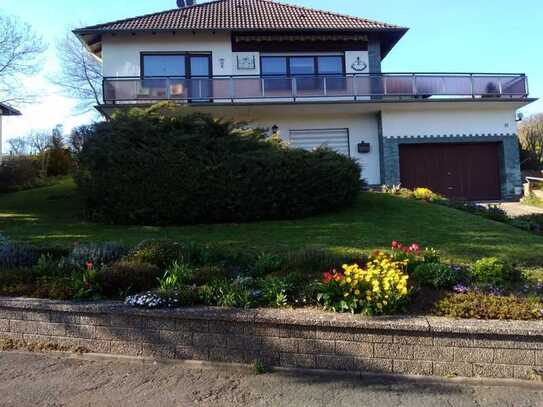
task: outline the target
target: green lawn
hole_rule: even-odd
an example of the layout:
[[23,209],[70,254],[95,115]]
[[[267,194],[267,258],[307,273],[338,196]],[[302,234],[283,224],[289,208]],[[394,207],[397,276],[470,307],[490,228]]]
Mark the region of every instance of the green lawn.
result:
[[297,221],[265,222],[246,224],[203,225],[179,227],[130,227],[95,224],[83,221],[81,215],[82,207],[72,180],[67,179],[53,186],[0,196],[0,231],[12,239],[37,242],[49,241],[70,242],[77,240],[97,241],[114,240],[132,244],[148,238],[168,238],[279,250],[289,247],[314,246],[324,246],[340,251],[356,249],[369,250],[386,247],[395,239],[406,243],[417,242],[425,246],[432,246],[442,251],[449,260],[461,261],[489,255],[507,256],[518,262],[543,265],[543,238],[515,228],[466,213],[436,205],[413,201],[382,194],[364,193],[353,208],[337,213]]

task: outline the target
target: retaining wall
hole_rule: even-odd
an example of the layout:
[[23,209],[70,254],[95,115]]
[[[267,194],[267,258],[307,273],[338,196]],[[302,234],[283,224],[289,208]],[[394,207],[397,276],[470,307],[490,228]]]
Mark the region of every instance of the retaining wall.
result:
[[208,308],[151,311],[134,309],[119,303],[77,303],[5,298],[0,300],[0,339],[11,339],[29,344],[48,344],[86,352],[149,357],[160,359],[179,359],[245,363],[250,364],[258,360],[270,366],[364,372],[448,376],[511,378],[534,380],[539,379],[543,360],[543,322],[454,320],[428,317],[395,317],[367,318],[350,315],[341,315],[312,310],[231,310]]

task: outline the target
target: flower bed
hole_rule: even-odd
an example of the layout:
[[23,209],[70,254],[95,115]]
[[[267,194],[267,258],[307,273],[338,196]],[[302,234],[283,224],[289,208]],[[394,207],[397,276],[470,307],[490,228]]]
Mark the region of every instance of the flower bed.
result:
[[500,258],[484,258],[470,265],[449,264],[441,259],[438,251],[415,244],[407,245],[394,241],[389,249],[378,251],[368,256],[361,251],[347,257],[335,255],[327,250],[309,249],[278,253],[254,253],[165,240],[144,241],[131,249],[117,243],[93,244],[76,244],[70,249],[54,247],[34,247],[15,243],[0,238],[0,295],[56,299],[95,300],[124,300],[131,306],[143,308],[174,308],[198,305],[237,308],[283,308],[320,307],[328,311],[358,313],[366,315],[419,314],[488,319],[543,319],[541,270],[520,270]]

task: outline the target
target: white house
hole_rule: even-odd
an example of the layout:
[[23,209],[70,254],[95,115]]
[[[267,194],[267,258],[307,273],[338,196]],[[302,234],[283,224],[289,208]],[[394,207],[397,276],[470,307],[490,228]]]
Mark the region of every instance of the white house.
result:
[[3,117],[8,116],[17,116],[22,114],[17,110],[5,104],[1,103],[0,104],[0,162],[1,162],[3,154]]
[[104,114],[117,109],[169,100],[221,117],[243,120],[278,133],[296,147],[311,148],[324,144],[357,160],[361,165],[364,179],[371,185],[400,183],[408,187],[425,186],[452,197],[467,199],[494,199],[509,198],[521,193],[521,182],[516,127],[516,110],[529,103],[527,79],[524,74],[436,73],[382,73],[381,62],[409,29],[400,26],[280,3],[269,0],[216,0],[157,13],[78,29],[74,32],[103,63],[104,83],[104,104],[98,107]]

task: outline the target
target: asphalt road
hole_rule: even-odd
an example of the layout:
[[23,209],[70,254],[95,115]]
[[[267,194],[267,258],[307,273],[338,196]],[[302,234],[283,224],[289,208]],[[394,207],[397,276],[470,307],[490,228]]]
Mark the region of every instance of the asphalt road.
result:
[[424,382],[412,379],[359,378],[333,375],[314,375],[280,372],[258,375],[250,371],[227,369],[213,369],[193,368],[172,364],[145,364],[114,360],[92,361],[66,358],[52,355],[0,353],[0,406],[27,407],[46,406],[50,407],[71,406],[131,406],[167,407],[172,406],[324,406],[328,407],[345,406],[396,406],[501,406],[543,406],[543,388],[523,387],[506,384],[495,386],[451,383],[447,382]]

